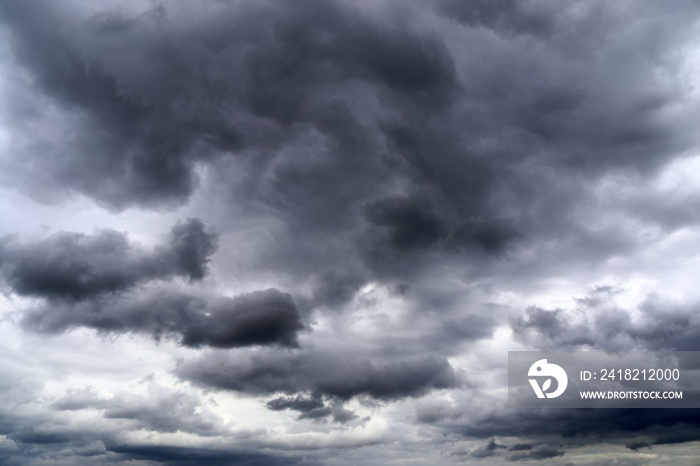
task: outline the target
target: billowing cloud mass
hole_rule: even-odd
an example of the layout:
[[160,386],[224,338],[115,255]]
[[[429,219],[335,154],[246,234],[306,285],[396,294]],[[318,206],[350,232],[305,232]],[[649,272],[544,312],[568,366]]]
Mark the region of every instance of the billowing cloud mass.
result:
[[692,464],[700,436],[697,410],[600,410],[520,411],[506,406],[506,363],[508,350],[700,350],[697,242],[700,222],[699,141],[700,6],[696,2],[507,0],[363,1],[350,0],[153,2],[0,1],[0,369],[0,464],[302,465],[504,463],[599,464]]
[[58,232],[40,240],[24,241],[15,237],[4,237],[0,245],[0,272],[13,292],[23,296],[39,297],[51,300],[81,301],[105,294],[116,293],[153,280],[168,280],[178,276],[194,281],[204,279],[209,258],[217,248],[216,234],[206,232],[201,221],[196,218],[173,226],[165,244],[149,250],[131,242],[125,233],[105,229],[93,235],[65,232]]
[[144,333],[158,338],[172,335],[180,337],[182,345],[192,347],[207,346],[225,348],[254,345],[278,344],[284,346],[297,346],[297,332],[304,328],[299,311],[289,294],[272,289],[239,295],[233,298],[220,297],[210,300],[165,289],[143,296],[127,296],[120,299],[109,298],[80,303],[49,302],[38,308],[26,310],[21,320],[22,326],[26,329],[43,333],[56,333],[75,327],[87,327],[106,332],[129,332]]
[[458,377],[447,361],[430,357],[373,363],[370,359],[338,354],[253,353],[245,357],[230,361],[220,354],[206,355],[201,359],[187,363],[178,369],[178,373],[185,378],[215,387],[253,393],[271,393],[280,392],[291,393],[304,391],[344,399],[365,394],[380,400],[420,395],[432,388],[451,388],[459,385]]
[[[604,299],[611,293],[608,288],[595,291],[585,298],[577,299],[577,305],[571,310],[557,309],[545,309],[534,306],[526,309],[524,315],[514,317],[511,321],[512,330],[516,339],[523,340],[538,348],[624,350],[695,351],[700,337],[697,309],[697,303],[691,302],[680,304],[653,295],[646,298],[633,310],[620,309]],[[638,315],[632,319],[633,313]]]

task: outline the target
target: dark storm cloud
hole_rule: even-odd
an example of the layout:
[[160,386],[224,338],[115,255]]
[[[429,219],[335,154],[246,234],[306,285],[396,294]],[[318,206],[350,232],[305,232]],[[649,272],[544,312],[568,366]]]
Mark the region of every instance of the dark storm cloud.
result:
[[[66,19],[53,11],[49,5],[39,2],[31,4],[5,3],[1,6],[3,21],[12,33],[13,49],[18,59],[33,73],[37,87],[68,110],[82,112],[82,133],[72,145],[55,147],[39,139],[30,150],[34,168],[30,173],[22,173],[26,177],[37,176],[43,181],[60,189],[63,185],[92,196],[110,205],[123,206],[139,201],[150,205],[185,200],[196,184],[194,165],[201,157],[193,148],[196,131],[207,132],[193,115],[179,117],[175,108],[156,104],[128,92],[126,83],[122,83],[99,62],[86,56],[78,43],[59,25]],[[133,19],[121,18],[121,28],[109,28],[106,19],[119,17],[108,15],[102,22],[97,17],[93,35],[124,34],[137,24]],[[226,141],[234,139],[232,129]],[[42,175],[39,166],[49,171]]]
[[232,299],[223,300],[209,309],[210,317],[204,322],[189,326],[183,333],[183,344],[196,347],[202,345],[223,348],[260,344],[278,344],[286,346],[297,346],[297,333],[304,328],[298,309],[291,296],[273,289],[244,294]]
[[17,442],[25,444],[43,445],[58,444],[68,444],[75,440],[74,434],[70,432],[40,432],[33,429],[15,431],[9,435],[9,438]]
[[549,445],[543,444],[527,450],[520,450],[515,453],[512,453],[507,456],[508,461],[518,461],[539,460],[539,461],[551,458],[562,456],[565,454],[565,450]]
[[433,418],[428,421],[442,428],[447,433],[463,435],[467,437],[488,438],[493,436],[516,437],[523,439],[546,439],[552,448],[543,449],[542,454],[553,453],[553,449],[564,451],[572,446],[607,440],[613,443],[618,443],[622,449],[625,443],[631,444],[641,437],[651,440],[641,440],[647,443],[659,442],[663,444],[667,438],[670,443],[690,442],[700,440],[700,420],[697,409],[620,409],[588,410],[568,409],[564,410],[530,411],[516,410],[481,416],[471,419],[459,419],[460,413],[443,413],[440,420]]
[[[323,395],[341,400],[347,400],[356,396],[365,395],[382,400],[389,400],[422,395],[433,389],[452,388],[461,385],[460,377],[446,360],[433,356],[418,357],[393,360],[373,360],[368,357],[330,352],[316,352],[307,350],[281,353],[268,351],[238,354],[209,353],[196,360],[185,362],[176,371],[177,375],[200,385],[254,394],[269,394],[280,392],[291,394],[312,393],[315,397]],[[280,403],[292,402],[285,398],[273,404],[273,409]]]
[[5,237],[0,244],[0,272],[11,291],[19,295],[46,298],[45,303],[24,313],[21,322],[25,329],[48,333],[57,333],[76,327],[87,327],[107,332],[131,332],[151,334],[155,337],[178,335],[183,345],[192,347],[207,346],[223,348],[271,344],[297,346],[297,333],[304,328],[297,306],[290,295],[271,289],[240,295],[234,298],[214,298],[189,294],[176,290],[157,289],[143,292],[131,290],[154,280],[170,280],[177,275],[195,282],[204,278],[210,257],[217,248],[217,235],[207,231],[199,219],[191,219],[174,225],[165,243],[150,249],[129,241],[126,234],[108,230],[91,235],[61,232],[37,241],[21,241],[14,237]]
[[[50,191],[79,191],[113,208],[183,202],[195,190],[197,166],[214,167],[211,183],[225,186],[228,198],[214,209],[237,209],[244,219],[264,212],[285,226],[286,244],[247,274],[259,271],[317,279],[316,301],[339,308],[367,281],[409,281],[445,257],[484,251],[479,263],[501,255],[520,240],[560,243],[565,255],[601,259],[623,249],[628,237],[615,242],[584,232],[569,213],[586,200],[587,187],[609,172],[650,174],[689,147],[696,134],[691,124],[697,107],[684,81],[672,78],[681,71],[673,54],[688,43],[694,3],[679,0],[663,12],[653,3],[632,10],[596,2],[582,6],[507,1],[467,3],[410,4],[403,20],[391,13],[391,2],[369,10],[340,2],[303,1],[297,3],[211,4],[194,15],[187,3],[169,3],[145,12],[103,11],[85,21],[52,3],[10,4],[1,6],[17,64],[28,70],[38,91],[77,115],[71,141],[33,139],[17,150],[7,171]],[[40,118],[45,109],[35,108],[22,119]],[[347,279],[337,280],[336,270],[349,270]]]
[[82,112],[87,135],[80,138],[74,148],[36,144],[35,151],[52,152],[62,157],[50,166],[52,179],[116,207],[137,203],[149,205],[184,200],[196,185],[195,164],[207,160],[213,151],[235,151],[250,147],[260,148],[282,138],[292,125],[309,121],[324,131],[343,132],[323,109],[313,109],[313,101],[320,88],[355,79],[404,95],[417,94],[426,104],[455,85],[455,76],[450,57],[438,40],[398,30],[387,33],[352,8],[310,0],[297,4],[265,4],[245,10],[220,5],[220,16],[207,18],[209,23],[203,30],[188,30],[169,23],[167,7],[156,8],[150,14],[130,16],[116,11],[98,14],[75,32],[60,27],[70,14],[45,3],[2,5],[4,22],[11,33],[13,50],[19,62],[34,74],[36,86],[62,106]]
[[567,20],[566,15],[572,13],[567,7],[551,2],[541,2],[510,0],[476,0],[466,3],[455,0],[442,0],[437,3],[437,9],[440,13],[469,27],[489,29],[500,35],[511,38],[519,35],[528,36],[544,40],[556,39],[551,36],[561,31],[561,27]]
[[260,453],[244,449],[228,448],[224,446],[210,447],[189,447],[170,444],[166,442],[155,445],[124,441],[116,430],[103,432],[85,429],[74,429],[70,431],[39,431],[35,429],[28,429],[7,435],[16,444],[16,448],[2,451],[0,458],[3,464],[22,465],[35,464],[39,461],[51,464],[91,465],[98,464],[127,464],[135,462],[146,461],[156,464],[179,466],[195,466],[203,464],[228,465],[279,465],[318,466],[322,464],[312,458],[270,453]]
[[652,443],[646,442],[632,442],[627,444],[626,443],[625,447],[633,451],[638,451],[643,448],[649,448],[649,450],[652,446]]
[[109,230],[104,230],[92,235],[64,232],[56,233],[40,240],[23,241],[15,237],[0,238],[0,275],[14,293],[25,296],[39,297],[54,300],[80,301],[104,294],[120,292],[140,284],[154,280],[166,280],[178,276],[192,280],[201,280],[206,273],[208,260],[217,247],[217,235],[207,231],[199,219],[190,219],[174,226],[165,244],[149,249],[130,241],[125,233]]
[[653,449],[654,446],[659,445],[671,445],[699,441],[700,439],[700,434],[697,429],[693,430],[678,430],[665,433],[653,440],[649,441],[634,441],[625,445],[625,447],[633,451],[638,451],[642,449]]
[[[282,410],[289,409],[301,412],[302,413],[314,413],[321,409],[327,409],[322,399],[317,397],[305,397],[301,395],[297,395],[296,397],[281,397],[273,399],[266,404],[267,408],[273,410]],[[331,414],[329,409],[328,413],[323,415]]]
[[[651,294],[633,311],[616,306],[614,297],[620,290],[607,286],[600,286],[593,289],[586,295],[575,300],[577,304],[573,309],[557,309],[549,310],[531,306],[523,315],[512,318],[510,323],[515,338],[537,348],[550,349],[597,349],[611,351],[640,350],[698,350],[698,327],[696,323],[696,303],[676,303]],[[550,412],[528,418],[513,414],[488,420],[467,429],[473,433],[483,430],[483,435],[493,435],[496,431],[503,435],[518,435],[527,437],[535,432],[544,435],[585,438],[605,434],[612,438],[628,439],[626,447],[634,450],[664,443],[666,438],[679,443],[700,440],[700,430],[696,410],[638,410],[626,409],[601,412],[576,410],[560,413]]]
[[104,332],[123,333],[132,332],[150,335],[156,338],[178,336],[182,345],[192,347],[206,346],[220,348],[230,348],[257,345],[276,345],[294,347],[298,345],[297,334],[305,328],[298,309],[291,295],[272,289],[241,294],[235,297],[210,298],[183,293],[176,290],[165,289],[146,292],[142,295],[110,297],[76,303],[53,302],[24,312],[21,323],[25,329],[43,333],[58,333],[77,327],[91,328]]
[[277,455],[273,453],[259,453],[245,449],[231,448],[224,446],[200,447],[189,447],[162,442],[156,445],[124,441],[120,430],[77,428],[66,430],[64,426],[57,426],[52,429],[40,429],[30,428],[13,432],[7,436],[16,444],[16,448],[5,450],[0,454],[0,459],[4,464],[21,465],[30,465],[40,461],[58,464],[91,465],[96,464],[126,464],[145,460],[157,464],[180,466],[192,466],[204,464],[234,465],[300,465],[317,466],[321,464],[312,459],[288,455]]
[[213,449],[163,445],[132,445],[116,444],[107,445],[107,451],[117,453],[125,460],[140,460],[153,461],[159,464],[178,466],[197,466],[202,464],[223,465],[268,466],[285,466],[289,465],[308,466],[318,466],[322,464],[312,459],[295,457],[279,456],[261,453],[228,451],[221,449]]
[[509,451],[525,451],[532,450],[533,446],[529,444],[516,444],[508,448]]
[[441,219],[434,213],[429,205],[425,205],[418,200],[402,198],[393,198],[375,202],[368,207],[366,214],[368,219],[372,224],[387,228],[389,232],[391,245],[398,249],[408,249],[418,247],[429,247],[442,237],[445,233]]
[[328,405],[321,396],[308,396],[300,394],[295,396],[284,396],[273,399],[266,403],[267,408],[274,411],[291,410],[299,412],[299,419],[324,419],[331,416],[335,422],[343,423],[358,417],[353,411],[345,409],[340,402],[331,401]]
[[695,351],[700,350],[700,329],[697,323],[697,303],[675,303],[655,295],[648,296],[635,310],[638,315],[633,320],[631,310],[620,308],[610,302],[610,293],[608,289],[601,288],[578,300],[579,306],[573,310],[555,309],[550,310],[532,306],[526,310],[525,314],[512,318],[510,322],[515,338],[541,348],[573,349],[582,348],[613,350],[629,350],[633,349]]

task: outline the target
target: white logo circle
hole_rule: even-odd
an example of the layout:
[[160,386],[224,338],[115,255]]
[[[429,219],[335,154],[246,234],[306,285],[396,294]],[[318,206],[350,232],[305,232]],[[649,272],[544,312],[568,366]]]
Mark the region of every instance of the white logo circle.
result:
[[[546,377],[541,386],[536,378],[532,378],[528,379],[538,398],[555,398],[564,393],[568,384],[568,378],[566,373],[563,368],[558,365],[552,363],[548,363],[546,359],[541,359],[532,364],[528,372],[528,377],[537,377],[542,378]],[[547,392],[551,387],[552,378],[557,381],[556,389],[551,392]]]

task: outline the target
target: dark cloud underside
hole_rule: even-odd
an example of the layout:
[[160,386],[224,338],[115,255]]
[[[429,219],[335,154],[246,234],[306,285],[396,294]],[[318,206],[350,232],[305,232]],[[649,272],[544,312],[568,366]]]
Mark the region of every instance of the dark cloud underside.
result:
[[173,227],[165,245],[148,249],[130,242],[125,234],[107,230],[91,235],[61,232],[34,242],[23,242],[11,237],[4,238],[0,246],[0,272],[12,292],[19,295],[44,298],[45,303],[24,313],[21,322],[25,329],[48,333],[57,333],[76,327],[87,327],[107,332],[128,332],[145,333],[157,337],[174,335],[180,337],[183,345],[193,347],[206,346],[226,348],[270,344],[297,346],[297,333],[304,328],[297,306],[289,294],[270,289],[229,298],[190,294],[174,289],[131,290],[153,281],[169,281],[178,276],[194,281],[205,278],[209,258],[217,248],[217,235],[206,231],[200,219],[191,219]]
[[21,321],[23,327],[28,330],[45,333],[56,333],[77,327],[86,327],[109,333],[143,333],[157,338],[175,336],[183,346],[193,347],[207,346],[219,348],[230,348],[257,345],[277,345],[294,347],[298,345],[297,334],[305,328],[301,316],[291,295],[272,289],[244,294],[232,298],[224,297],[209,298],[186,294],[170,289],[152,291],[141,296],[110,297],[79,303],[68,303],[52,302],[37,308],[25,311]]
[[[457,387],[462,383],[458,374],[446,360],[432,356],[373,362],[369,357],[352,356],[327,352],[306,351],[281,353],[262,352],[227,356],[221,353],[206,354],[197,361],[183,363],[176,371],[182,377],[202,385],[254,394],[291,393],[311,393],[346,400],[359,395],[366,395],[379,399],[391,400],[411,396],[419,396],[433,389]],[[280,402],[271,404],[273,408],[277,407]]]
[[314,460],[300,458],[269,455],[257,453],[239,452],[224,450],[217,451],[212,449],[185,447],[149,445],[120,445],[116,444],[108,446],[108,451],[119,454],[126,460],[139,460],[154,461],[158,464],[163,464],[175,466],[194,466],[203,464],[222,465],[271,466],[293,465],[304,466],[318,466],[322,464]]
[[206,273],[207,262],[217,247],[217,235],[206,231],[201,221],[196,218],[175,225],[165,243],[149,250],[138,244],[131,243],[126,234],[107,229],[92,235],[64,232],[59,232],[40,240],[26,241],[13,237],[0,238],[0,274],[14,293],[25,296],[45,298],[52,300],[81,301],[105,294],[116,293],[153,280],[168,280],[178,276],[192,280],[201,280]]

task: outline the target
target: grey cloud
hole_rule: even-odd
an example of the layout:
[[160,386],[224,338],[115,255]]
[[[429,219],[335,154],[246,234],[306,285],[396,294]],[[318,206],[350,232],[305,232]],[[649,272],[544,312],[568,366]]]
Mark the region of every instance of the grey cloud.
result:
[[498,33],[515,34],[525,34],[537,37],[548,37],[556,30],[557,24],[562,19],[556,17],[560,14],[555,8],[531,2],[519,2],[515,0],[498,0],[494,1],[478,0],[466,4],[457,0],[445,0],[437,3],[439,11],[449,17],[472,27],[483,27],[491,29]]
[[272,289],[247,293],[231,298],[225,297],[211,298],[189,294],[170,289],[156,289],[143,294],[121,296],[76,303],[50,303],[24,312],[21,323],[25,329],[45,333],[58,333],[77,327],[91,328],[104,332],[124,333],[129,332],[148,334],[156,338],[174,336],[179,338],[182,345],[193,347],[207,346],[221,348],[229,348],[256,345],[298,346],[297,334],[305,328],[295,302],[289,294]]
[[531,450],[535,447],[529,444],[524,444],[520,443],[522,444],[516,444],[512,446],[507,450],[512,451],[526,451]]
[[79,301],[107,293],[116,293],[153,280],[166,280],[178,276],[192,280],[201,280],[206,273],[209,258],[217,248],[217,235],[207,231],[199,219],[190,219],[174,226],[165,244],[149,249],[130,241],[126,234],[110,230],[104,230],[93,235],[64,232],[56,233],[40,240],[23,241],[15,237],[5,237],[0,242],[0,275],[10,287],[11,291],[20,295],[74,301]]
[[171,390],[162,386],[151,384],[148,388],[148,394],[144,396],[127,393],[118,393],[109,397],[100,396],[92,387],[68,390],[66,394],[52,403],[51,407],[56,410],[63,411],[75,411],[89,409],[100,410],[105,419],[128,420],[133,421],[138,427],[160,432],[175,432],[179,431],[192,433],[202,436],[220,435],[224,433],[222,421],[213,413],[203,408],[201,399],[197,396],[180,391]]
[[169,240],[171,249],[175,252],[175,269],[184,272],[191,280],[203,279],[207,272],[206,266],[210,257],[216,250],[218,245],[217,241],[219,236],[214,233],[206,232],[201,221],[197,219],[189,219],[187,222],[177,224],[173,227],[171,236]]
[[520,450],[516,453],[508,454],[508,460],[511,461],[543,460],[565,455],[565,450],[551,445],[543,444],[530,449]]
[[625,445],[625,447],[633,451],[637,451],[643,448],[647,448],[651,449],[653,445],[652,443],[646,442],[640,442],[636,441],[638,442],[632,442]]
[[57,410],[66,411],[74,411],[91,408],[102,408],[109,405],[109,400],[103,398],[91,387],[87,386],[79,389],[69,389],[64,396],[51,403],[51,407]]
[[104,411],[104,417],[110,419],[122,419],[135,421],[139,427],[160,432],[188,432],[203,436],[209,436],[220,435],[224,433],[223,424],[213,413],[204,414],[196,410],[200,407],[200,399],[175,392],[171,396],[139,400],[120,400],[124,403],[120,406],[114,403]]
[[497,455],[499,452],[499,450],[506,449],[507,447],[497,444],[494,439],[490,439],[487,444],[473,449],[469,451],[469,456],[474,458],[481,459],[486,458]]
[[322,463],[312,459],[242,451],[233,451],[224,449],[187,447],[168,445],[146,445],[114,443],[106,446],[108,451],[118,454],[124,460],[139,460],[152,461],[158,464],[177,466],[195,466],[203,464],[222,465],[273,466],[291,465],[306,466],[318,466]]
[[532,306],[526,310],[525,315],[517,316],[511,319],[510,324],[516,338],[530,343],[540,348],[586,348],[612,350],[624,350],[635,349],[692,351],[699,349],[698,343],[700,336],[696,322],[696,303],[680,304],[665,300],[657,295],[651,294],[637,308],[639,316],[632,320],[630,310],[617,307],[611,300],[607,289],[595,290],[588,296],[578,300],[579,307],[573,310],[554,309],[550,310]]
[[327,306],[333,308],[337,308],[350,301],[355,297],[359,289],[364,283],[365,278],[362,274],[346,270],[331,270],[316,277],[312,280],[314,284],[314,290],[311,299],[314,304]]
[[673,432],[668,432],[658,437],[653,443],[655,445],[670,445],[683,443],[690,442],[694,442],[700,440],[700,432],[697,428],[695,429],[689,429],[684,431],[680,430]]
[[[2,4],[4,24],[12,33],[14,53],[34,75],[39,88],[68,110],[81,112],[80,133],[76,140],[57,147],[46,141],[38,140],[26,156],[30,157],[32,170],[21,174],[28,178],[37,177],[47,186],[61,189],[62,185],[90,195],[103,202],[117,207],[132,204],[134,198],[153,205],[184,201],[195,187],[194,163],[202,158],[192,148],[194,142],[193,129],[201,125],[191,116],[178,116],[174,108],[152,103],[128,91],[128,84],[122,83],[100,62],[87,56],[75,38],[57,26],[67,17],[54,11],[50,5],[39,2],[31,4]],[[128,28],[110,29],[102,27],[95,30],[98,35],[128,33]],[[136,25],[137,21],[121,18],[122,25]],[[39,166],[49,171],[42,175]]]
[[[200,397],[189,392],[151,384],[146,395],[137,395],[131,390],[116,393],[111,397],[105,397],[90,387],[68,390],[66,394],[47,406],[46,393],[42,393],[42,379],[35,380],[31,374],[40,369],[21,353],[16,353],[12,363],[2,365],[5,373],[0,389],[0,432],[4,439],[0,447],[0,463],[21,466],[42,463],[60,465],[88,466],[98,464],[125,464],[146,460],[156,464],[178,465],[213,464],[280,464],[319,465],[314,460],[293,455],[264,454],[233,444],[241,440],[223,426],[220,419],[202,403]],[[207,447],[185,448],[164,440],[156,447],[143,445],[130,439],[128,434],[141,429],[155,433],[185,432],[195,436],[206,436]],[[98,410],[97,416],[88,416],[87,411],[75,416],[72,410]],[[13,352],[3,349],[3,359]]]
[[17,442],[27,444],[34,444],[45,445],[70,443],[76,441],[74,434],[71,432],[44,432],[32,428],[30,429],[16,431],[10,434],[9,438]]
[[624,459],[624,448],[636,450],[667,442],[674,444],[699,441],[700,433],[697,410],[635,409],[597,410],[552,410],[526,413],[506,410],[496,413],[480,415],[465,415],[464,410],[457,406],[439,416],[425,421],[437,427],[449,438],[456,436],[486,439],[495,436],[520,439],[528,442],[515,444],[509,448],[498,448],[493,440],[468,452],[470,457],[477,459],[498,456],[506,461],[538,462],[563,456],[580,447],[607,443],[609,459],[601,460],[600,464],[608,464],[612,460]]
[[[454,303],[459,310],[451,312],[446,303],[442,306],[418,301],[409,315],[402,324],[387,328],[390,332],[368,337],[382,355],[401,357],[409,355],[420,356],[428,354],[445,355],[461,355],[469,346],[478,345],[479,341],[487,339],[493,335],[499,321],[497,312],[500,310],[486,306],[473,313],[460,312],[463,308],[471,305],[463,302]],[[489,311],[493,313],[488,316],[483,314]]]
[[255,394],[269,394],[280,392],[289,394],[310,393],[346,400],[363,394],[383,401],[421,395],[433,389],[452,388],[460,385],[460,377],[446,360],[433,356],[374,361],[367,357],[330,352],[303,350],[283,353],[267,351],[228,355],[221,353],[206,354],[197,360],[185,362],[176,370],[176,374],[182,378],[204,386]]
[[208,311],[212,314],[208,319],[202,320],[183,331],[183,345],[194,346],[207,345],[213,347],[226,348],[258,344],[279,344],[285,346],[297,346],[297,332],[304,329],[299,311],[291,296],[273,289],[244,294],[232,299],[222,300]]
[[328,405],[321,396],[307,396],[300,394],[295,396],[284,396],[273,399],[266,403],[267,408],[274,411],[291,410],[299,412],[299,419],[324,419],[331,416],[335,422],[344,423],[358,417],[353,411],[345,409],[340,402],[332,401]]
[[459,247],[477,247],[486,252],[492,254],[502,253],[516,240],[521,236],[521,233],[513,226],[508,223],[494,219],[487,220],[476,218],[462,221],[450,234],[447,245]]
[[140,15],[106,12],[70,31],[58,27],[67,20],[67,14],[46,3],[3,5],[5,24],[12,34],[13,51],[21,63],[34,74],[38,87],[61,105],[84,113],[86,134],[72,147],[36,146],[37,151],[61,153],[68,149],[74,153],[61,158],[48,180],[57,181],[117,208],[136,203],[151,205],[184,201],[196,185],[195,164],[209,160],[213,151],[239,151],[250,146],[262,148],[271,142],[287,139],[285,134],[294,123],[311,122],[323,130],[339,132],[313,105],[318,88],[356,79],[401,95],[424,95],[424,102],[455,85],[455,73],[448,53],[438,39],[414,36],[406,31],[385,32],[352,8],[308,0],[302,5],[261,5],[244,9],[220,5],[220,12],[204,29],[187,32],[176,27],[158,29],[168,14],[166,7],[156,11],[160,14]]
[[68,464],[86,466],[97,464],[132,463],[136,461],[149,461],[155,464],[178,466],[193,466],[203,464],[232,465],[285,465],[318,466],[322,463],[308,457],[270,453],[260,453],[241,448],[233,448],[223,445],[203,447],[188,447],[166,443],[156,445],[125,441],[116,430],[103,432],[83,428],[69,430],[46,430],[30,429],[16,432],[8,436],[18,445],[17,449],[3,451],[0,457],[6,464],[29,465],[42,461],[52,464]]
[[[489,272],[485,266],[518,244],[560,244],[564,260],[582,258],[596,262],[630,247],[628,237],[588,234],[568,213],[587,201],[586,188],[610,172],[651,174],[694,143],[693,116],[697,106],[682,80],[660,78],[681,73],[672,55],[688,41],[692,3],[678,0],[672,14],[661,14],[652,3],[634,11],[633,18],[649,27],[634,28],[625,10],[599,2],[578,9],[540,2],[517,2],[412,4],[408,11],[422,12],[404,23],[379,8],[376,15],[346,3],[309,0],[295,4],[259,3],[252,7],[214,2],[194,23],[187,3],[169,3],[146,14],[104,10],[85,22],[54,4],[6,5],[4,18],[17,62],[35,77],[36,88],[54,102],[81,115],[72,141],[33,142],[17,149],[6,171],[49,190],[77,191],[113,208],[181,203],[195,190],[197,166],[211,167],[210,184],[221,187],[226,197],[220,205],[202,204],[231,219],[233,230],[264,212],[284,227],[285,239],[251,252],[263,258],[244,273],[277,274],[300,286],[319,280],[313,300],[340,309],[366,281],[420,281],[424,273],[448,258],[462,256],[461,267],[479,277]],[[556,264],[537,264],[540,273],[558,273]],[[342,283],[333,276],[337,270],[353,270]],[[617,34],[629,25],[630,34]],[[558,184],[572,187],[558,192]]]
[[298,411],[304,413],[314,412],[321,408],[325,408],[323,400],[317,397],[304,397],[300,394],[295,397],[281,397],[273,399],[266,404],[267,408],[273,410],[282,410],[289,409]]
[[444,228],[441,220],[432,210],[430,205],[415,199],[397,198],[391,198],[375,202],[368,206],[366,214],[368,219],[372,224],[387,228],[389,232],[391,245],[399,250],[420,247],[429,247],[445,235]]
[[459,413],[455,412],[451,404],[443,400],[430,400],[419,402],[416,406],[416,420],[420,423],[432,424],[449,418],[456,419],[460,417]]
[[667,438],[679,442],[690,442],[700,439],[700,426],[697,415],[698,409],[633,409],[579,410],[566,410],[523,413],[511,412],[491,413],[475,419],[444,419],[435,423],[443,428],[445,432],[478,438],[487,438],[493,436],[548,439],[550,446],[565,450],[567,445],[591,442],[603,436],[610,440],[616,440],[629,443],[641,435],[651,436],[662,442]]

